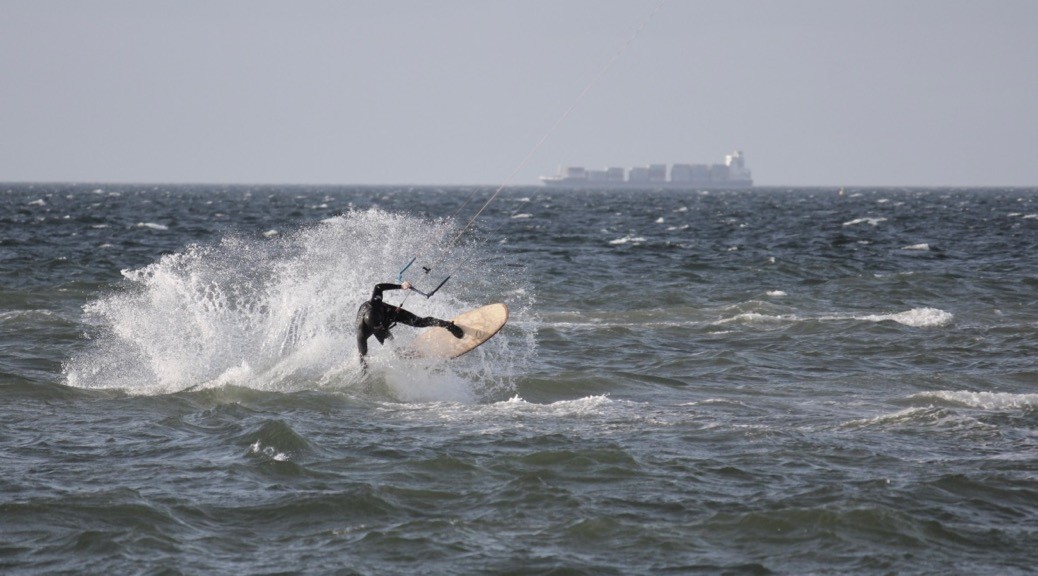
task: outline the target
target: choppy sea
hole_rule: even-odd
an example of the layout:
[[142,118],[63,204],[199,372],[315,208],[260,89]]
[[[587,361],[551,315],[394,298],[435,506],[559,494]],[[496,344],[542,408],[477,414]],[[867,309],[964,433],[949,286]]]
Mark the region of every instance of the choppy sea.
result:
[[[449,188],[0,184],[0,570],[7,574],[1029,574],[1038,560],[1038,189],[757,189],[749,191],[570,191],[508,188],[469,223],[494,189]],[[390,281],[417,254],[405,277],[426,290],[451,277],[432,299],[411,295],[403,305],[418,314],[447,317],[489,302],[507,302],[512,320],[497,337],[467,356],[447,363],[400,358],[395,352],[418,333],[402,325],[384,348],[373,344],[369,374],[359,368],[353,331],[354,313],[376,282]]]

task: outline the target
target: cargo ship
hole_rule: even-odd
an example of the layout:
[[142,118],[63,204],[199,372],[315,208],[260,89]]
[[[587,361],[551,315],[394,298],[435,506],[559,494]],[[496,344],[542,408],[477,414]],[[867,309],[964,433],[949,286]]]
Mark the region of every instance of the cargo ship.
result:
[[540,177],[543,184],[553,187],[593,189],[636,188],[650,189],[659,188],[733,189],[749,188],[753,186],[751,171],[746,166],[742,151],[736,151],[726,156],[724,164],[674,164],[670,166],[663,164],[654,164],[642,167],[633,167],[628,170],[621,167],[611,167],[601,170],[592,170],[573,166],[561,167],[555,175]]

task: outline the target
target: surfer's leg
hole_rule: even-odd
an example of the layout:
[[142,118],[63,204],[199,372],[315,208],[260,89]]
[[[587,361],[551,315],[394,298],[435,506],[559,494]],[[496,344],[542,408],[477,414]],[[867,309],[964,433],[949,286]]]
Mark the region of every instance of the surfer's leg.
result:
[[412,313],[403,309],[399,309],[395,321],[397,322],[416,327],[441,327],[446,329],[457,338],[463,338],[463,333],[462,329],[451,322],[431,317],[418,317]]
[[368,335],[361,333],[357,333],[357,345],[358,351],[362,359],[367,355],[368,350],[367,343]]
[[359,355],[359,361],[362,372],[366,372],[367,366],[366,356],[368,351],[367,342],[369,334],[365,333],[361,330],[358,330],[356,338],[357,342],[357,347]]
[[421,327],[436,326],[436,318],[428,317],[421,318],[407,310],[400,308],[394,310],[394,322],[416,327]]
[[449,331],[455,338],[460,339],[465,335],[462,328],[456,325],[452,322],[447,322],[447,326],[442,326]]
[[373,330],[370,326],[370,319],[371,307],[369,303],[365,303],[359,308],[355,326],[356,332],[357,349],[358,349],[362,370],[366,370],[366,357],[368,350],[367,343],[368,337],[372,334]]

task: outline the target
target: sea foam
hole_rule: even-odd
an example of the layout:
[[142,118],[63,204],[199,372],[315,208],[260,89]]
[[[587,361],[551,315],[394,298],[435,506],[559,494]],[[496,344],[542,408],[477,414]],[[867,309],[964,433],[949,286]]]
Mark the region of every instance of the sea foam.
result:
[[885,222],[888,218],[880,217],[862,217],[864,218],[859,218],[849,221],[843,223],[843,226],[851,226],[861,224],[867,224],[872,226],[876,226],[880,223]]
[[879,315],[870,315],[862,317],[860,319],[874,322],[893,321],[907,326],[918,327],[935,327],[949,325],[955,317],[950,313],[936,308],[926,307],[912,309],[904,312],[891,314]]
[[730,317],[715,321],[713,325],[721,325],[733,323],[761,326],[766,325],[780,325],[800,322],[837,321],[849,321],[880,322],[889,321],[912,327],[924,328],[945,326],[951,323],[954,318],[953,314],[936,308],[924,307],[897,313],[885,314],[857,315],[833,315],[815,316],[796,314],[771,314],[759,312],[742,312]]
[[1038,394],[1019,394],[995,392],[964,391],[940,391],[924,392],[912,395],[910,399],[930,402],[937,401],[965,407],[997,411],[1038,408]]

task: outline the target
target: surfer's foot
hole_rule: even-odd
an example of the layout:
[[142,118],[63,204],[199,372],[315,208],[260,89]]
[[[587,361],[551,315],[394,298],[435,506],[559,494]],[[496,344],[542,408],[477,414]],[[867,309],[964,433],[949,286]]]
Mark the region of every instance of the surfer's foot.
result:
[[462,328],[456,325],[452,321],[443,327],[450,332],[455,338],[461,339],[464,334]]

